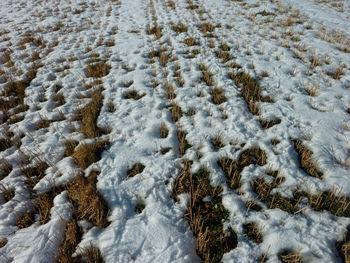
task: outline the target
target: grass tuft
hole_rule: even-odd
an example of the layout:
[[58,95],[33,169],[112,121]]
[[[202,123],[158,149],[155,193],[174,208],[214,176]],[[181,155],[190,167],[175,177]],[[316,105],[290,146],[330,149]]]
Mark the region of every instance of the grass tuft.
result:
[[167,137],[169,133],[169,131],[166,126],[164,122],[161,122],[160,128],[159,133],[160,131],[160,137],[163,138],[167,138]]
[[138,197],[137,195],[137,203],[134,209],[135,212],[139,214],[142,213],[143,209],[144,211],[145,206],[144,202],[139,195]]
[[85,169],[91,165],[92,164],[100,160],[102,152],[108,147],[109,142],[105,140],[97,140],[96,142],[90,143],[84,143],[77,147],[72,156],[75,162],[80,168]]
[[258,227],[256,223],[252,222],[249,223],[245,224],[244,223],[243,227],[245,235],[247,235],[249,239],[254,241],[256,243],[262,243],[261,229]]
[[225,94],[224,95],[224,90],[225,89],[216,87],[211,90],[211,96],[213,103],[218,104],[218,105],[225,102],[227,100]]
[[176,32],[177,33],[183,33],[188,31],[186,30],[188,30],[186,25],[184,25],[181,21],[177,24],[172,26],[172,30]]
[[279,258],[280,259],[282,263],[302,263],[302,258],[300,252],[294,252],[290,250],[284,250],[278,254]]
[[0,180],[1,180],[8,176],[11,172],[13,168],[12,166],[7,160],[3,159],[1,160],[0,161]]
[[211,187],[209,180],[209,173],[205,168],[201,168],[197,173],[193,174],[190,171],[191,165],[190,161],[186,160],[184,162],[184,167],[176,179],[174,187],[174,197],[177,198],[177,195],[184,193],[190,193],[190,201],[185,216],[196,239],[197,249],[197,253],[204,262],[221,262],[224,253],[226,253],[233,249],[237,246],[237,234],[230,228],[224,231],[223,222],[227,220],[229,216],[229,211],[224,208],[220,194],[222,189],[218,187]]
[[281,124],[281,119],[277,119],[271,120],[269,121],[264,119],[260,117],[259,120],[260,123],[263,128],[268,129],[275,125],[279,124],[280,122]]
[[70,220],[72,221],[65,222],[65,236],[58,253],[56,256],[58,262],[61,263],[69,263],[74,262],[72,256],[75,251],[77,246],[80,242],[82,234],[81,230],[77,223],[78,222],[74,219]]
[[312,156],[313,152],[303,145],[302,141],[301,141],[297,139],[292,139],[293,144],[296,151],[298,155],[300,166],[300,168],[304,170],[308,175],[321,179],[323,176],[322,172],[319,171],[317,166],[317,162],[313,161],[312,160]]
[[130,90],[124,93],[124,98],[127,99],[131,99],[138,100],[145,96],[145,94],[144,93],[140,94],[135,90],[133,89],[131,90]]
[[68,188],[68,194],[69,198],[73,201],[75,213],[78,220],[84,219],[92,223],[96,226],[102,228],[106,227],[108,224],[107,219],[108,209],[103,198],[99,193],[96,187],[97,179],[99,173],[93,170],[86,179],[82,174],[77,175],[71,183]]
[[90,77],[97,78],[101,78],[109,74],[111,67],[111,66],[104,61],[103,61],[96,63],[92,64],[88,64],[86,71],[86,75],[89,79]]
[[89,138],[93,138],[101,136],[104,132],[104,131],[97,126],[97,120],[103,105],[103,96],[102,94],[103,88],[98,89],[92,93],[91,97],[92,101],[83,108],[82,109],[77,111],[76,118],[76,119],[81,120],[81,125],[80,132],[87,136]]
[[224,157],[219,158],[218,162],[217,162],[223,171],[225,175],[230,181],[230,187],[233,189],[237,189],[239,186],[241,176],[240,174],[245,167],[252,164],[261,166],[266,165],[267,157],[265,152],[259,148],[254,147],[246,150],[242,152],[240,156],[238,161],[237,161]]
[[142,163],[135,163],[131,169],[127,170],[127,176],[128,178],[136,176],[138,174],[142,173],[145,167]]

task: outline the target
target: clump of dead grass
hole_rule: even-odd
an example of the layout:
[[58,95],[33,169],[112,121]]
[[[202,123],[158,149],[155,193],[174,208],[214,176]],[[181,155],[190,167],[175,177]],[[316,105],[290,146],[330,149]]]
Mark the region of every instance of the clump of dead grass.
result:
[[103,228],[108,225],[107,216],[108,212],[108,208],[104,200],[98,191],[96,187],[97,179],[99,173],[93,170],[86,179],[83,174],[77,175],[74,180],[70,184],[68,188],[68,194],[69,198],[73,201],[74,209],[78,220],[84,219],[92,223],[96,226]]
[[175,89],[175,87],[167,82],[165,82],[164,86],[166,91],[166,95],[168,100],[172,100],[176,98]]
[[92,164],[100,160],[102,152],[108,147],[109,142],[105,140],[97,140],[97,141],[90,143],[83,143],[75,149],[74,154],[73,152],[72,156],[75,162],[80,168],[85,169],[91,165]]
[[76,147],[79,143],[77,141],[73,140],[66,140],[64,144],[65,146],[64,156],[67,157],[72,155],[73,154]]
[[198,254],[204,262],[220,262],[224,254],[233,249],[237,246],[237,235],[230,227],[225,231],[223,227],[223,222],[229,217],[229,213],[222,204],[222,199],[220,195],[222,189],[218,187],[212,187],[209,180],[209,173],[205,168],[201,168],[197,173],[192,174],[190,170],[191,166],[191,162],[185,159],[184,163],[184,167],[176,179],[174,186],[174,196],[176,200],[179,194],[186,193],[190,193],[190,198],[189,203],[185,217],[188,221],[191,229],[196,239],[197,249]]
[[137,196],[137,203],[134,209],[135,212],[139,214],[142,213],[143,209],[144,211],[145,206],[144,202],[140,196]]
[[241,176],[240,174],[245,167],[252,164],[262,166],[266,164],[267,159],[266,152],[257,147],[253,147],[243,151],[240,155],[238,161],[233,160],[225,157],[220,157],[217,163],[224,173],[228,180],[230,180],[230,186],[232,189],[236,189],[239,187]]
[[162,28],[158,26],[158,25],[156,22],[152,28],[149,24],[147,27],[147,33],[148,35],[152,35],[152,34],[156,36],[157,39],[160,39],[162,36]]
[[270,120],[266,120],[261,117],[260,116],[259,121],[260,123],[263,128],[268,129],[275,125],[279,124],[280,122],[281,124],[281,119],[277,118],[277,119]]
[[15,195],[15,191],[13,189],[9,188],[4,185],[1,184],[0,187],[0,194],[3,198],[5,202],[7,202],[11,200]]
[[182,33],[187,32],[188,29],[186,25],[184,25],[181,21],[171,27],[173,31],[174,30],[177,33]]
[[4,179],[4,178],[10,174],[13,168],[11,164],[6,160],[5,159],[1,159],[0,162],[0,180]]
[[202,72],[202,76],[201,80],[207,84],[208,86],[212,86],[214,85],[214,81],[212,77],[213,75],[212,73],[207,67],[204,63],[200,63],[199,67]]
[[140,99],[146,95],[143,93],[138,93],[135,89],[131,89],[133,90],[130,90],[124,93],[124,98],[129,99],[139,100]]
[[177,104],[175,103],[177,102],[173,102],[171,105],[171,114],[173,122],[176,122],[181,118],[183,113],[181,107]]
[[198,27],[203,33],[214,32],[214,28],[215,29],[213,25],[209,22],[204,22],[206,23],[202,23],[198,24]]
[[242,95],[245,101],[247,102],[250,112],[255,115],[259,115],[259,107],[257,103],[260,102],[272,102],[272,99],[269,97],[263,97],[262,94],[262,89],[257,81],[253,78],[247,73],[242,71],[232,71],[229,76],[233,80],[237,87],[239,87],[241,90]]
[[77,246],[80,242],[82,234],[82,232],[80,228],[77,223],[76,219],[73,219],[67,222],[64,222],[64,228],[65,236],[58,253],[56,256],[58,262],[61,263],[69,263],[74,262],[72,256],[75,251]]
[[97,119],[103,105],[103,96],[102,94],[103,88],[99,88],[92,93],[91,97],[92,101],[89,103],[83,108],[77,111],[76,115],[76,119],[81,120],[81,125],[80,132],[87,136],[89,138],[94,138],[100,136],[105,132],[97,126]]
[[188,142],[186,138],[187,134],[186,132],[179,129],[177,131],[177,136],[179,143],[179,151],[181,156],[183,156],[185,154],[186,150],[192,147],[192,145]]
[[295,252],[295,251],[288,250],[284,250],[278,254],[279,258],[280,259],[282,263],[302,263],[302,257],[300,251]]
[[40,161],[36,163],[35,166],[24,168],[22,169],[22,173],[24,174],[26,178],[26,182],[29,186],[33,187],[45,176],[45,172],[49,167],[49,166],[46,162]]
[[336,244],[336,248],[339,254],[343,261],[344,262],[350,262],[350,226],[348,226],[347,229],[346,233],[344,233],[342,240],[338,241]]
[[211,96],[213,103],[218,104],[218,105],[225,102],[227,100],[225,94],[224,90],[225,89],[216,87],[212,89],[211,90]]
[[306,174],[321,179],[323,176],[322,172],[320,172],[317,166],[317,162],[312,160],[312,156],[313,152],[305,146],[303,145],[302,141],[301,141],[297,139],[292,139],[293,144],[296,151],[298,155],[300,166],[300,168],[304,170]]
[[161,122],[160,129],[159,128],[160,137],[163,138],[167,138],[167,137],[169,133],[169,131],[164,122]]
[[222,134],[219,133],[215,135],[214,136],[212,140],[212,143],[215,148],[216,152],[217,151],[221,148],[225,146],[223,139],[223,138]]
[[86,75],[89,79],[91,77],[94,78],[101,78],[109,74],[111,67],[106,61],[101,61],[92,64],[88,64],[86,70]]
[[138,162],[139,163],[135,163],[128,171],[127,169],[127,176],[128,178],[136,176],[138,174],[142,173],[145,167],[142,163]]
[[192,46],[197,45],[197,43],[196,39],[192,37],[189,37],[185,39],[184,42],[187,46]]
[[249,239],[254,241],[256,243],[262,243],[262,239],[261,232],[262,229],[255,223],[254,222],[250,222],[243,225],[243,229],[246,236],[247,235]]

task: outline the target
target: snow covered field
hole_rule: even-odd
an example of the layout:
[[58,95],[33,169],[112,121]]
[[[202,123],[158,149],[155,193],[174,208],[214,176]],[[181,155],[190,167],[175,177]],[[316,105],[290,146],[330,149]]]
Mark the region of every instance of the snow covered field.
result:
[[330,0],[120,0],[46,0],[1,0],[0,9],[0,262],[323,262],[350,262],[350,2]]

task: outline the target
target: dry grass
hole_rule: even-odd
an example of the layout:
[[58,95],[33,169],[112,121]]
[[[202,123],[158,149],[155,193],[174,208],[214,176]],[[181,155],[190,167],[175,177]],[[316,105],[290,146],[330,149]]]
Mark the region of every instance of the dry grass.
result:
[[127,171],[127,176],[128,178],[136,176],[138,174],[142,173],[145,167],[142,163],[136,163],[128,170]]
[[328,75],[335,79],[336,80],[340,79],[341,76],[344,75],[344,71],[345,65],[342,65],[338,67],[335,71],[331,71],[327,72],[327,76]]
[[223,51],[220,49],[219,48],[216,52],[217,57],[221,59],[222,63],[226,63],[230,61],[234,58],[233,55],[228,52]]
[[52,121],[45,119],[44,120],[41,116],[41,120],[36,124],[36,130],[42,129],[44,128],[48,128],[50,125]]
[[250,223],[244,224],[243,227],[245,235],[247,235],[249,239],[254,241],[256,243],[262,243],[263,239],[262,241],[261,231],[262,229],[258,227],[257,223],[251,222]]
[[253,190],[258,194],[259,200],[267,204],[268,208],[270,209],[274,209],[278,208],[284,211],[291,213],[293,213],[301,199],[298,198],[289,200],[278,193],[272,195],[271,192],[277,186],[284,180],[280,178],[282,177],[275,177],[273,181],[271,183],[267,183],[262,177],[255,179],[252,185]]
[[300,168],[304,170],[306,174],[321,179],[323,176],[322,172],[319,171],[317,166],[317,162],[316,162],[312,160],[312,154],[314,153],[305,146],[303,144],[300,140],[294,139],[292,139],[293,144],[296,151],[298,155],[300,166]]
[[7,202],[11,200],[15,195],[15,194],[14,190],[7,187],[1,184],[0,185],[0,194],[3,198],[5,202]]
[[80,262],[87,263],[104,263],[104,260],[102,254],[99,249],[93,246],[92,241],[89,246],[85,248],[79,248],[79,252],[80,251],[78,255],[74,260],[76,263]]
[[116,108],[112,100],[110,100],[107,104],[107,111],[111,113],[114,113],[116,110]]
[[319,85],[316,83],[310,83],[312,84],[308,84],[305,89],[306,93],[310,96],[317,96],[319,88]]
[[167,2],[167,5],[173,9],[175,10],[176,9],[175,2],[170,0],[170,1]]
[[145,96],[145,94],[143,93],[141,94],[136,91],[137,90],[131,89],[133,90],[130,90],[124,93],[124,98],[127,99],[131,99],[138,100]]
[[225,146],[223,139],[223,138],[222,134],[219,134],[219,133],[215,135],[214,136],[212,140],[212,143],[216,151],[217,151],[221,148]]
[[182,116],[182,110],[180,106],[178,106],[174,101],[171,105],[171,114],[173,122],[177,122]]
[[177,136],[179,143],[179,151],[181,156],[183,156],[185,154],[186,150],[192,147],[192,145],[188,143],[188,141],[186,139],[187,133],[178,129],[177,132]]
[[301,252],[295,252],[288,250],[284,250],[286,251],[283,251],[278,255],[282,263],[302,263],[302,257],[300,253]]
[[263,128],[268,129],[275,125],[279,124],[280,122],[281,124],[281,119],[267,120],[264,119],[260,117],[259,120],[260,123]]
[[348,217],[350,217],[350,198],[340,194],[340,192],[339,192],[334,189],[332,189],[332,190],[314,195],[313,195],[309,193],[303,193],[303,195],[307,197],[312,208],[317,211],[328,211],[333,214],[337,216]]
[[224,103],[227,100],[225,94],[224,95],[224,90],[223,88],[219,88],[215,87],[216,88],[211,89],[211,96],[213,103],[218,104]]
[[201,80],[207,84],[208,86],[212,86],[214,85],[214,81],[212,77],[213,74],[212,73],[206,66],[204,63],[201,63],[199,66],[199,67],[202,72],[202,76]]
[[53,98],[56,102],[56,103],[55,107],[59,107],[65,104],[65,98],[63,94],[61,93],[57,93],[59,94],[55,94]]
[[10,174],[13,168],[11,164],[6,160],[5,159],[1,159],[0,162],[0,180],[4,179],[4,178]]
[[64,157],[67,157],[72,155],[73,154],[76,147],[79,144],[78,141],[72,140],[66,140],[64,144],[65,146]]
[[187,46],[192,46],[197,45],[197,40],[196,42],[195,38],[191,37],[189,37],[185,39],[184,42]]
[[[208,172],[205,168],[201,168],[197,173],[193,174],[190,171],[191,166],[190,161],[186,160],[184,162],[184,167],[176,179],[174,187],[174,196],[176,200],[178,195],[184,193],[189,193],[190,195],[189,205],[185,216],[196,239],[197,249],[197,253],[204,262],[220,262],[222,258],[223,254],[233,249],[237,246],[237,236],[231,228],[224,230],[223,225],[223,221],[228,220],[229,212],[223,207],[220,194],[222,189],[210,185]],[[210,197],[209,201],[203,201],[205,197]]]
[[44,224],[50,221],[50,212],[53,205],[54,194],[51,192],[48,193],[44,193],[37,196],[35,202],[36,209],[39,214],[40,218],[40,224]]
[[0,138],[0,152],[10,148],[11,146],[12,148],[12,141],[10,139],[6,138],[2,138],[1,140]]
[[185,25],[180,21],[179,23],[174,25],[171,27],[173,31],[174,30],[177,33],[183,33],[188,31],[186,30],[188,30],[186,25]]
[[337,242],[336,244],[336,248],[343,262],[349,263],[350,261],[350,226],[348,226],[347,229],[346,233],[344,233],[343,239]]
[[98,89],[92,93],[91,97],[92,101],[83,108],[82,109],[77,111],[76,115],[76,119],[81,120],[81,125],[80,132],[87,136],[89,138],[94,138],[100,136],[105,132],[97,126],[97,119],[100,113],[101,109],[103,105],[103,97],[102,92],[103,90],[104,89],[100,88]]
[[205,22],[207,23],[202,23],[198,24],[198,28],[204,33],[213,32],[215,28],[214,27],[210,22]]
[[72,156],[75,162],[80,168],[85,169],[91,165],[92,164],[100,160],[102,152],[108,147],[109,142],[105,140],[97,140],[96,142],[90,143],[84,143],[77,147]]
[[175,89],[175,87],[167,82],[165,82],[164,86],[166,91],[166,95],[168,100],[172,100],[176,98]]
[[5,238],[1,238],[3,239],[0,239],[0,248],[4,247],[7,243],[9,241]]
[[74,180],[70,184],[68,188],[68,196],[72,201],[74,205],[74,212],[78,220],[84,219],[92,223],[96,226],[102,228],[106,227],[108,225],[107,218],[108,212],[108,208],[104,200],[96,188],[97,178],[99,173],[93,170],[86,179],[82,174],[77,175]]
[[169,133],[169,131],[166,126],[164,122],[161,122],[160,128],[159,133],[160,131],[160,137],[163,138],[167,138],[167,137]]
[[17,216],[16,225],[19,229],[21,229],[26,228],[30,226],[34,223],[35,223],[35,213],[34,211],[26,210],[23,215],[19,216]]
[[111,66],[104,61],[102,61],[92,64],[88,64],[86,71],[86,75],[89,79],[91,77],[94,78],[101,78],[109,74],[111,67]]
[[230,75],[229,75],[236,85],[236,86],[240,88],[243,97],[247,103],[249,108],[250,112],[255,115],[259,115],[259,107],[256,102],[272,102],[272,99],[269,97],[263,97],[262,94],[262,89],[257,81],[253,78],[247,73],[242,71],[237,71],[239,72],[232,71]]
[[26,178],[26,182],[29,186],[33,187],[45,176],[45,172],[49,167],[49,165],[45,162],[39,162],[35,164],[35,166],[24,168],[22,169],[22,173],[24,174],[27,179]]
[[170,55],[169,54],[165,52],[161,52],[159,58],[159,62],[161,66],[165,67],[170,58]]
[[139,195],[138,197],[137,195],[137,203],[134,209],[135,212],[139,214],[142,213],[143,209],[144,211],[145,206],[144,202]]
[[245,167],[252,164],[262,166],[266,164],[267,158],[266,153],[258,147],[254,147],[243,151],[240,155],[239,159],[237,161],[224,157],[219,158],[218,162],[217,162],[223,171],[228,180],[230,180],[230,186],[232,189],[236,189],[239,187],[241,175],[240,174]]
[[65,224],[64,229],[65,227],[65,236],[61,246],[59,252],[56,256],[58,262],[61,263],[69,263],[74,262],[72,256],[72,255],[75,251],[77,246],[80,242],[82,234],[81,230],[77,223],[76,219],[72,219],[71,221],[63,223]]
[[156,22],[152,28],[149,24],[147,27],[147,33],[148,35],[152,35],[152,34],[156,36],[157,39],[160,39],[162,36],[162,28],[158,26],[158,25]]

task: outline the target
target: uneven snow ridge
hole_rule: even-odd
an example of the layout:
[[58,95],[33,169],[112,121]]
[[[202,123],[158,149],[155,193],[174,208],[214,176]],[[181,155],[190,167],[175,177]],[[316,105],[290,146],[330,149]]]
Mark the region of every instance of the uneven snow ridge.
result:
[[349,1],[321,0],[142,0],[46,0],[1,0],[0,9],[0,262],[318,262],[350,262],[350,5]]

